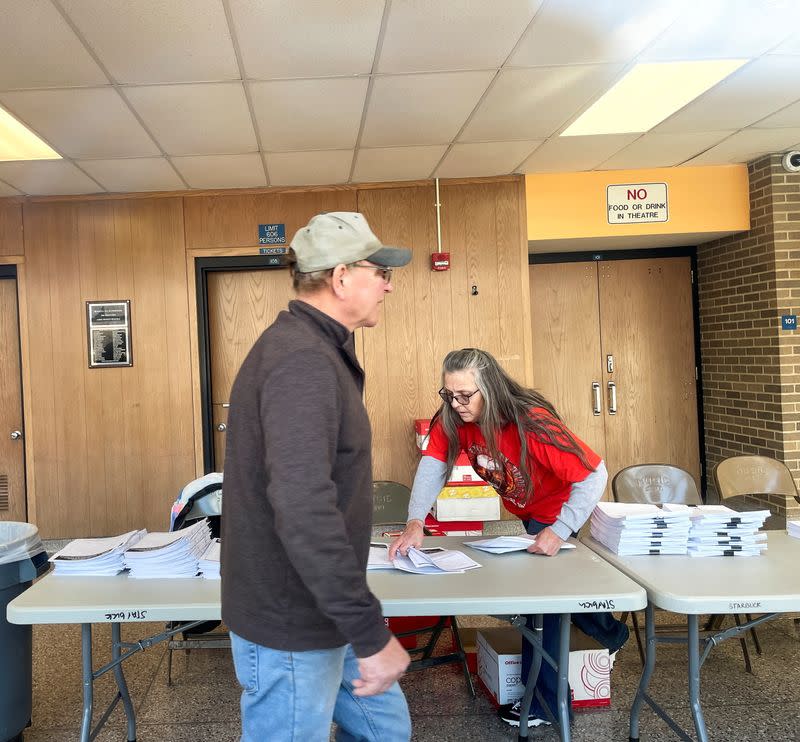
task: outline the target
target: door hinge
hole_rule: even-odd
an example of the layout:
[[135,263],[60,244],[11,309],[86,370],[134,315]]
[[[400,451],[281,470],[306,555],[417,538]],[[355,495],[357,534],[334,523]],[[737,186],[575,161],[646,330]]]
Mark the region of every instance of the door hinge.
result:
[[692,268],[690,271],[690,275],[691,283],[693,286],[695,282],[694,271]]

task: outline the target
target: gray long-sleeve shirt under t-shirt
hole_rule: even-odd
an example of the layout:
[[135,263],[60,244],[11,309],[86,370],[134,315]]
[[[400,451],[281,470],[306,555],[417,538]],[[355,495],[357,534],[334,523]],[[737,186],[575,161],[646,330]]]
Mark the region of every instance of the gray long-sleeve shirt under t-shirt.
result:
[[[582,527],[601,498],[607,482],[608,475],[604,462],[600,461],[594,472],[589,472],[585,479],[571,484],[569,497],[562,507],[558,517],[550,527],[560,538],[565,539]],[[409,507],[408,520],[419,520],[424,521],[441,489],[445,486],[447,474],[447,464],[431,456],[423,456],[418,467],[413,485]]]

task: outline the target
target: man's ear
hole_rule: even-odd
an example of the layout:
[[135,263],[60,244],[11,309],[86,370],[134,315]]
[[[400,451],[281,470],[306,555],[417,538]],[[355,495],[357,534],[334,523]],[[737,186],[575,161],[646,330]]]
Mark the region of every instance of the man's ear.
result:
[[331,286],[334,293],[338,298],[343,298],[346,285],[349,276],[349,272],[345,264],[338,264],[333,270],[331,282]]

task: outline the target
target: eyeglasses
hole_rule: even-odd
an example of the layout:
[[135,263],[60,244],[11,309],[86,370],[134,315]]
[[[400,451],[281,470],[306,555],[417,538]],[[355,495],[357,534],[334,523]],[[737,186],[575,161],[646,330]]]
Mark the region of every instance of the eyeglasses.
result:
[[390,283],[393,272],[393,268],[374,265],[356,263],[352,263],[347,267],[364,268],[371,269],[382,278],[385,283]]
[[452,405],[453,399],[459,404],[465,406],[469,405],[472,396],[480,392],[479,388],[469,394],[457,393],[453,393],[443,387],[438,392],[439,395],[448,405]]

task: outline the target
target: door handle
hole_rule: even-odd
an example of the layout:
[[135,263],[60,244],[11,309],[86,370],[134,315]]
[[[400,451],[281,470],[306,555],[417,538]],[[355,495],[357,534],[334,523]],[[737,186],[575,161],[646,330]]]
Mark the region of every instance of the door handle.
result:
[[18,430],[15,430],[11,432],[10,436],[11,440],[19,440],[23,438],[23,436],[22,432]]
[[224,432],[228,429],[226,423],[222,422],[216,426],[218,431],[220,432]]
[[593,408],[593,415],[598,417],[601,413],[601,400],[600,383],[595,380],[592,384]]
[[608,414],[613,415],[617,414],[617,402],[616,385],[613,381],[609,381],[607,386],[608,390]]

